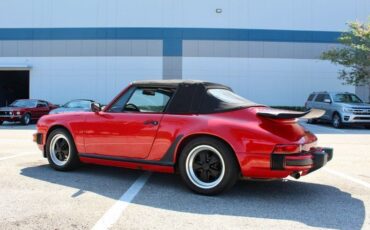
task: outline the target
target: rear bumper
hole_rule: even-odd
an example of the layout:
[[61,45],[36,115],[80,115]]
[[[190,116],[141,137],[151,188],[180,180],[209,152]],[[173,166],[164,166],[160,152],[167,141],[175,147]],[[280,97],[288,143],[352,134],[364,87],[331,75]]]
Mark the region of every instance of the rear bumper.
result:
[[286,170],[294,172],[299,172],[303,175],[310,173],[324,166],[328,161],[332,160],[333,156],[333,149],[329,148],[315,148],[310,151],[297,154],[271,154],[271,170]]

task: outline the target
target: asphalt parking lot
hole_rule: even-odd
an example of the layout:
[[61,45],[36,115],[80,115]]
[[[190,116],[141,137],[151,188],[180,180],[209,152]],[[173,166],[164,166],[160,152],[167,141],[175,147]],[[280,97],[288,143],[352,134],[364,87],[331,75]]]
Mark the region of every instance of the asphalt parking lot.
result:
[[304,125],[319,136],[319,145],[335,148],[334,158],[325,168],[298,180],[291,178],[281,181],[260,182],[256,181],[241,181],[231,190],[219,196],[210,197],[197,195],[189,191],[182,183],[178,175],[161,174],[115,168],[87,165],[73,172],[57,172],[51,169],[32,140],[32,135],[35,131],[35,125],[25,127],[18,125],[7,124],[0,127],[0,229],[90,229],[108,225],[113,229],[270,229],[274,228],[295,229],[300,228],[309,229],[313,228],[328,229],[370,229],[370,130],[356,128],[337,130],[325,125]]

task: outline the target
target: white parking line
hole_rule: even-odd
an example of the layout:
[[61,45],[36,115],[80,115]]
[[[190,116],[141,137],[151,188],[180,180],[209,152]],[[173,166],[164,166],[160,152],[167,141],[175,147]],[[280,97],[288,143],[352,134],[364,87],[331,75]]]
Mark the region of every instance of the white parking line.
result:
[[370,184],[368,183],[353,177],[336,171],[326,168],[322,169],[329,173],[342,178],[348,180],[352,182],[363,186],[367,188],[368,189],[370,189]]
[[29,152],[27,153],[22,153],[10,156],[5,157],[1,157],[0,160],[1,161],[9,159],[18,157],[27,155],[36,154],[38,153],[33,152]]
[[95,230],[103,230],[108,229],[113,226],[113,225],[119,218],[128,205],[129,205],[134,198],[140,191],[143,187],[147,181],[151,174],[152,173],[146,172],[138,178],[130,187],[108,211],[104,214],[94,226],[92,229]]

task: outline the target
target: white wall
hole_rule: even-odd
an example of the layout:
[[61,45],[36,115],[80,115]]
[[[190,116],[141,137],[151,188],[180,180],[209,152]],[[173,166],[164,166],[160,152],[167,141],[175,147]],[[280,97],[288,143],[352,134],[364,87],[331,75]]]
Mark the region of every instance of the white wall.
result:
[[309,94],[313,91],[347,91],[354,92],[354,87],[350,86],[344,86],[337,78],[337,67],[328,62],[318,60],[304,59],[284,59],[250,58],[246,59],[236,58],[189,58],[183,59],[183,75],[191,79],[197,79],[223,83],[233,88],[235,92],[255,102],[270,105],[303,106]]
[[[243,28],[276,29],[340,31],[346,28],[345,22],[356,20],[366,20],[370,13],[370,0],[364,0],[235,0],[138,0],[132,1],[110,0],[0,0],[0,28],[59,27],[190,27],[213,28]],[[216,7],[223,10],[222,14],[215,14]]]
[[60,104],[72,99],[84,98],[97,100],[98,102],[107,103],[131,82],[136,80],[155,79],[162,79],[162,57],[63,57],[43,57],[41,58],[0,58],[0,63],[10,66],[20,64],[27,64],[31,66],[30,77],[30,97],[32,98],[49,100],[54,103]]
[[[138,0],[132,1],[110,0],[0,0],[0,28],[22,28],[43,27],[47,28],[70,27],[155,27],[206,28],[234,28],[341,31],[346,29],[346,22],[356,20],[366,20],[370,13],[370,0],[364,0],[242,0]],[[287,104],[302,105],[311,90],[341,90],[354,91],[353,87],[344,86],[336,79],[338,68],[324,61],[306,59],[294,60],[290,59],[246,58],[221,58],[183,57],[183,77],[207,80],[228,84],[245,97],[266,104]],[[130,81],[142,79],[162,79],[162,57],[74,57],[16,58],[2,57],[0,61],[0,65],[28,63],[33,67],[31,71],[31,97],[47,99],[56,103],[62,103],[70,99],[87,97],[106,103]],[[224,11],[220,14],[215,13],[215,8],[220,8]]]

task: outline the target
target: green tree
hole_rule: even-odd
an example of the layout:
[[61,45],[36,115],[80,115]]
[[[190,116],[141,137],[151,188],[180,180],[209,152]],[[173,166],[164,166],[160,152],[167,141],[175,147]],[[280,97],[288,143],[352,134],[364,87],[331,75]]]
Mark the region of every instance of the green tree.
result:
[[349,28],[347,32],[342,33],[338,40],[343,46],[336,48],[327,51],[322,54],[321,58],[325,60],[329,60],[334,63],[346,67],[339,71],[339,79],[344,80],[345,85],[346,84],[358,86],[370,85],[370,17],[368,23],[352,22],[348,24]]

